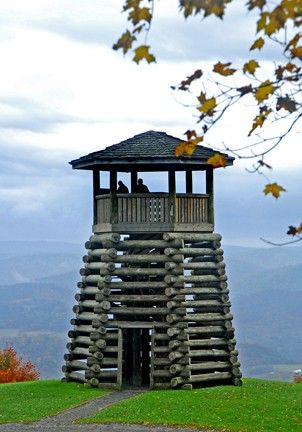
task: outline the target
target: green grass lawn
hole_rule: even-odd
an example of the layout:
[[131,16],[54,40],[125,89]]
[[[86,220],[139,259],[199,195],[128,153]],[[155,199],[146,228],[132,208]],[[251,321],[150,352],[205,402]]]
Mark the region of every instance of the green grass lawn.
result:
[[108,391],[98,389],[86,388],[81,384],[73,383],[66,383],[58,381],[34,381],[32,382],[27,382],[7,384],[0,384],[0,423],[15,422],[29,422],[38,420],[46,416],[53,415],[70,407],[79,405],[88,400],[108,394]]
[[189,391],[184,390],[160,391],[151,391],[109,407],[98,414],[80,421],[90,423],[108,423],[112,422],[125,423],[173,425],[210,428],[217,431],[260,432],[280,431],[285,432],[295,432],[302,431],[302,385],[253,379],[245,379],[242,387],[220,386]]

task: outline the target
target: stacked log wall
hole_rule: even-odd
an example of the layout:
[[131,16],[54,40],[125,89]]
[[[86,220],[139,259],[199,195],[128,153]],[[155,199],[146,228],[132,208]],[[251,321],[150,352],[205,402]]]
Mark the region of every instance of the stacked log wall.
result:
[[122,237],[116,233],[94,234],[86,244],[87,254],[83,257],[84,265],[80,272],[82,280],[78,285],[80,292],[75,296],[77,303],[73,309],[76,317],[70,321],[74,327],[69,333],[70,341],[67,345],[69,353],[65,355],[66,363],[63,367],[66,379],[84,382],[94,386],[121,388],[123,368],[123,347],[121,343],[123,329],[136,327],[149,329],[151,339],[149,347],[151,357],[150,374],[150,388],[164,388],[177,387],[190,388],[211,383],[225,383],[242,384],[234,336],[223,256],[219,234],[175,233],[160,234],[138,234]]

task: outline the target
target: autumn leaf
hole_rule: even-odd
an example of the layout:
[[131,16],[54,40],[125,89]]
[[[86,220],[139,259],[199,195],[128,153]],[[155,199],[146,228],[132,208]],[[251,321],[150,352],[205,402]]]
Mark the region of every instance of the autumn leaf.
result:
[[217,104],[215,97],[209,98],[211,99],[206,99],[206,97],[204,93],[201,93],[198,99],[201,104],[197,109],[201,112],[202,112],[209,115],[213,114],[213,111]]
[[133,61],[135,61],[138,65],[140,61],[144,59],[149,63],[157,61],[155,59],[155,58],[149,51],[150,46],[142,45],[140,46],[134,50],[135,54],[134,58],[133,56]]
[[279,185],[275,182],[274,183],[268,184],[265,187],[263,191],[265,195],[272,194],[276,199],[279,198],[281,192],[285,192],[286,191],[283,187]]
[[175,152],[176,157],[186,154],[190,156],[194,153],[195,149],[199,142],[202,142],[204,138],[203,136],[198,136],[195,130],[188,130],[184,133],[187,137],[187,141],[182,142],[176,147]]
[[250,50],[259,49],[259,50],[264,46],[265,42],[263,38],[262,37],[258,37],[260,38],[256,39],[250,48]]
[[141,21],[145,21],[149,23],[150,23],[152,18],[152,14],[150,13],[150,9],[145,7],[142,8],[138,7],[134,7],[132,11],[129,13],[129,17],[128,19],[132,21],[134,25],[138,24]]
[[259,7],[257,8],[261,9],[265,6],[266,2],[266,0],[249,0],[247,4],[248,8],[248,10],[251,10],[255,8],[255,7]]
[[301,234],[302,232],[302,221],[298,227],[291,226],[293,225],[289,226],[289,230],[287,231],[287,235],[291,235],[294,236],[298,234]]
[[225,167],[227,164],[227,162],[224,156],[218,153],[214,153],[214,155],[209,158],[208,158],[206,163],[213,166],[214,168]]
[[197,69],[193,74],[189,76],[184,80],[182,80],[180,84],[177,86],[171,86],[171,87],[174,91],[177,87],[180,90],[187,91],[192,82],[200,78],[202,78],[201,77],[203,73],[201,69]]
[[258,67],[259,69],[259,63],[255,60],[251,59],[253,60],[251,60],[244,64],[243,68],[243,72],[246,73],[250,73],[248,74],[254,75],[255,72]]
[[297,109],[296,102],[293,100],[287,95],[284,97],[280,97],[277,99],[277,103],[276,107],[277,111],[278,111],[283,108],[284,109],[291,113],[295,112]]
[[254,118],[251,130],[249,131],[248,136],[250,136],[256,128],[261,127],[262,127],[264,122],[268,117],[268,116],[272,111],[272,109],[268,108],[263,108],[258,115]]
[[302,46],[297,46],[299,47],[295,47],[291,49],[291,53],[293,57],[295,57],[302,58]]
[[126,54],[129,49],[131,48],[133,43],[136,39],[136,37],[131,34],[129,30],[125,31],[127,32],[124,32],[117,42],[117,43],[114,44],[112,48],[115,50],[122,49],[124,54]]
[[236,69],[230,68],[229,67],[231,64],[231,62],[225,63],[218,62],[218,63],[214,65],[213,70],[213,72],[217,73],[223,76],[227,76],[232,75],[236,72]]
[[266,80],[266,81],[260,84],[256,91],[255,96],[256,99],[258,103],[260,103],[267,99],[276,89],[269,80]]

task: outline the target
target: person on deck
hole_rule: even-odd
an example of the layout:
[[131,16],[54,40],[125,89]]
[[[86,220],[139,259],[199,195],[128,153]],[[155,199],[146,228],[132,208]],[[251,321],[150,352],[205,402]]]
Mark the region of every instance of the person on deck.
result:
[[147,186],[143,183],[143,179],[139,178],[141,179],[138,179],[138,183],[136,189],[136,193],[149,193],[149,190]]
[[129,193],[129,191],[127,187],[122,181],[118,181],[118,186],[119,184],[117,191],[117,193]]

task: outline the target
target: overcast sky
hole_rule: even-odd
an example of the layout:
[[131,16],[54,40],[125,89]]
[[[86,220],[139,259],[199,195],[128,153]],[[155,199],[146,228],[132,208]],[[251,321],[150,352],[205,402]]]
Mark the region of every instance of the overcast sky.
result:
[[[0,88],[0,150],[0,240],[60,240],[83,243],[91,233],[91,176],[86,172],[72,171],[68,163],[72,159],[115,143],[147,130],[160,130],[181,138],[188,128],[196,128],[191,110],[182,106],[169,88],[199,67],[206,68],[214,61],[246,58],[246,52],[254,37],[253,16],[247,14],[239,0],[231,7],[224,22],[211,18],[203,22],[198,18],[186,20],[178,15],[177,2],[164,0],[156,3],[157,13],[150,37],[150,42],[157,57],[157,64],[138,66],[119,52],[112,51],[111,47],[126,27],[126,17],[121,12],[123,0],[0,0],[1,13],[0,22],[1,73]],[[248,163],[237,163],[235,167],[216,171],[216,229],[228,244],[261,245],[260,235],[272,240],[287,239],[284,235],[287,225],[300,223],[301,207],[301,170],[302,154],[299,135],[297,134],[267,159],[275,168],[270,180],[280,182],[288,191],[280,201],[264,196],[261,191],[266,180],[259,176],[247,174],[244,168]],[[243,112],[245,107],[238,107],[210,137],[216,144],[243,143],[251,121]],[[262,56],[265,63],[277,59],[278,53],[270,46]],[[150,189],[156,188],[156,181],[149,180]]]

